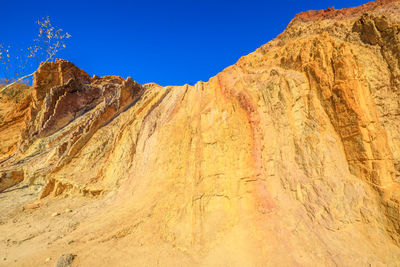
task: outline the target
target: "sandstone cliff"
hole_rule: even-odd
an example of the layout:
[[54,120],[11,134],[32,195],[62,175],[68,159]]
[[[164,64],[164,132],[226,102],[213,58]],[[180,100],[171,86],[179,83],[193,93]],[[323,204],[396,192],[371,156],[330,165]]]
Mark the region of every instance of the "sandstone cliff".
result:
[[[93,77],[64,60],[43,64],[36,73],[33,87],[0,98],[0,188],[3,199],[0,229],[0,251],[5,251],[7,265],[46,265],[65,251],[76,254],[75,266],[186,266],[191,265],[214,266],[400,266],[400,1],[382,0],[351,9],[311,11],[297,15],[281,35],[206,82],[199,82],[194,86],[159,86],[155,84],[140,85],[132,80],[113,76]],[[8,201],[23,185],[28,185],[33,195],[21,204],[10,204],[15,210],[6,209]]]

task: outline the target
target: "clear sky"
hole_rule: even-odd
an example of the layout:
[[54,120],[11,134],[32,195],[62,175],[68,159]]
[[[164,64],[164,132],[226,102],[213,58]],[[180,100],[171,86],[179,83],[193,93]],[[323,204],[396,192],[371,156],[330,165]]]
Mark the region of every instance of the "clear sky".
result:
[[184,0],[154,1],[150,0],[134,1],[111,0],[105,1],[68,0],[64,1],[50,0],[0,0],[1,17],[0,22],[0,43],[21,47],[30,43],[37,33],[36,21],[45,16],[49,16],[53,24],[67,31],[72,35],[65,50],[57,56],[69,60],[92,75],[118,75],[124,77],[130,76],[140,83],[155,82],[162,85],[181,85],[186,83],[193,84],[200,80],[206,81],[228,66],[234,64],[240,57],[249,53],[271,40],[284,30],[294,15],[302,11],[324,9],[330,7],[341,8],[360,5],[369,1],[359,0],[347,1],[343,0],[263,1],[208,0],[196,1]]

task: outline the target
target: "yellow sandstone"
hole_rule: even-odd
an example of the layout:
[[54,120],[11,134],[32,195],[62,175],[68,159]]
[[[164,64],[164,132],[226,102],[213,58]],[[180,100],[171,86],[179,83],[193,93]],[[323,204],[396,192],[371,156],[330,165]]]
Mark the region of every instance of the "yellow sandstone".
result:
[[[39,266],[45,257],[56,258],[66,252],[76,254],[75,266],[374,266],[400,266],[400,47],[400,1],[374,1],[358,8],[304,12],[296,16],[281,35],[205,82],[181,86],[140,85],[132,80],[113,76],[91,77],[71,63],[62,60],[42,65],[36,74],[33,86],[17,105],[3,99],[1,103],[12,111],[0,113],[0,191],[18,183],[41,189],[39,197],[46,205],[17,216],[33,225],[38,235],[15,246],[0,242],[0,251],[7,251],[7,258],[18,258],[18,264]],[[21,224],[7,223],[0,225],[1,237],[22,240],[31,233]],[[51,222],[39,216],[52,207],[74,212],[68,222]],[[55,238],[61,233],[73,241],[65,252],[65,240]]]

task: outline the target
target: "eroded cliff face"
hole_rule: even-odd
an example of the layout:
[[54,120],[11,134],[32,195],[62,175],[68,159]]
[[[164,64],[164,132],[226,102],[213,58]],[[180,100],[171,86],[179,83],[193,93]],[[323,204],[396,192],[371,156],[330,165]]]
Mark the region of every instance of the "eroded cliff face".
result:
[[[60,60],[42,65],[36,74],[33,86],[20,104],[11,107],[18,111],[1,118],[0,191],[18,182],[40,190],[34,211],[18,212],[19,225],[6,218],[0,229],[5,240],[1,249],[19,260],[16,264],[43,263],[49,253],[55,256],[67,250],[78,255],[75,265],[88,266],[99,264],[131,265],[290,266],[324,265],[329,266],[400,265],[400,95],[400,1],[376,1],[357,8],[307,12],[297,15],[281,35],[206,82],[199,82],[194,86],[159,86],[155,84],[140,85],[132,80],[113,76],[92,78],[69,62]],[[59,226],[61,217],[42,216],[58,205],[73,205],[83,200],[91,209],[76,206],[74,214],[63,219],[72,223]],[[27,237],[22,236],[24,218],[36,218],[30,222],[39,234]],[[49,228],[63,236],[32,250],[33,245],[51,239],[53,233],[43,230]],[[13,237],[17,245],[9,244]]]

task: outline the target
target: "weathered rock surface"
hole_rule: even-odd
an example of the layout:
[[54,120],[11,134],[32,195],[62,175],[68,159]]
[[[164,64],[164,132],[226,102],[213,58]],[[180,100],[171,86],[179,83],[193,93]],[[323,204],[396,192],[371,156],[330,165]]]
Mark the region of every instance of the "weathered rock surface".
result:
[[[199,82],[194,86],[159,86],[155,84],[140,85],[132,80],[113,76],[92,78],[71,63],[62,60],[42,65],[36,74],[34,85],[12,114],[1,117],[0,124],[0,191],[20,181],[41,189],[39,197],[48,203],[19,216],[20,220],[36,214],[47,214],[47,218],[35,220],[36,230],[41,229],[39,225],[53,225],[65,234],[46,246],[37,246],[33,252],[17,253],[41,241],[40,236],[22,240],[17,248],[1,242],[0,251],[7,251],[7,259],[18,254],[19,263],[42,262],[50,249],[55,256],[65,250],[64,236],[68,236],[70,251],[79,255],[78,266],[118,265],[124,266],[189,265],[222,266],[370,266],[400,266],[400,1],[387,0],[372,2],[360,7],[342,10],[310,11],[297,15],[281,35],[206,82]],[[4,240],[17,237],[22,228],[5,222],[0,228]],[[52,203],[69,203],[73,212],[50,218]],[[82,197],[90,199],[91,211],[73,206]],[[65,217],[80,224],[69,227],[56,225]],[[10,177],[10,172],[20,173],[16,182],[10,183],[1,177]]]
[[65,254],[61,255],[59,259],[58,259],[56,264],[55,267],[70,267],[74,260],[76,256],[72,254]]

